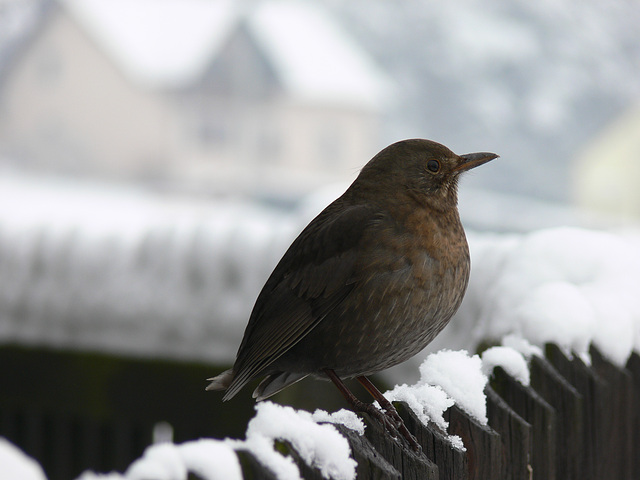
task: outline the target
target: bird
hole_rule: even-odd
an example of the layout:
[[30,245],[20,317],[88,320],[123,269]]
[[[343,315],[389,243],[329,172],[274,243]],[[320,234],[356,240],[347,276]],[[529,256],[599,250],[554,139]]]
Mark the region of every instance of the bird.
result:
[[[343,194],[329,205],[306,226],[283,255],[259,294],[249,318],[233,367],[208,381],[207,390],[225,390],[223,401],[231,399],[248,383],[257,378],[263,378],[252,395],[259,402],[308,376],[332,380],[355,411],[370,413],[382,421],[391,434],[401,433],[414,449],[420,449],[392,405],[367,377],[372,374],[401,363],[423,350],[448,323],[460,305],[467,287],[470,273],[470,254],[458,210],[458,180],[463,173],[498,157],[495,153],[485,152],[457,155],[440,143],[424,139],[407,139],[388,145],[370,160]],[[383,414],[370,403],[362,402],[351,393],[342,380],[355,377],[382,407]]]

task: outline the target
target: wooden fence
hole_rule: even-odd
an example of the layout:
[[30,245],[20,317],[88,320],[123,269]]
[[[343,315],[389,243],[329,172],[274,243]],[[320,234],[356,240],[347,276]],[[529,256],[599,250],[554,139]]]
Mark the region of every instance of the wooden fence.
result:
[[[379,425],[365,417],[366,428],[364,438],[343,427],[338,427],[350,443],[357,466],[357,479],[512,480],[588,480],[635,479],[640,471],[640,357],[635,353],[622,370],[606,360],[595,348],[591,348],[592,366],[587,366],[577,357],[570,359],[555,345],[547,345],[545,358],[534,357],[531,362],[531,386],[524,386],[497,367],[486,389],[489,426],[483,426],[455,406],[444,413],[449,425],[449,433],[459,435],[464,441],[466,453],[453,448],[437,428],[422,425],[415,415],[403,403],[395,404],[409,429],[414,433],[423,449],[422,454],[415,454],[384,433]],[[247,451],[239,454],[245,478],[273,478]],[[320,472],[306,465],[289,445],[285,444],[280,447],[296,461],[305,479],[322,479]]]
[[[587,367],[578,357],[569,359],[555,345],[548,345],[545,359],[534,357],[530,363],[531,385],[527,388],[497,367],[486,390],[488,426],[481,425],[455,406],[445,412],[450,434],[460,435],[466,447],[466,452],[454,449],[437,428],[422,425],[404,404],[396,404],[399,412],[424,449],[420,455],[409,451],[383,432],[378,424],[365,418],[366,427],[364,437],[343,427],[338,427],[351,445],[359,479],[402,479],[563,480],[574,479],[601,480],[637,478],[640,467],[640,357],[634,353],[623,370],[612,365],[595,349],[591,349],[592,365]],[[188,372],[168,363],[150,369],[113,359],[99,369],[109,382],[100,382],[86,357],[71,369],[73,362],[67,357],[57,363],[42,358],[32,359],[24,352],[11,356],[14,364],[2,357],[3,368],[0,374],[0,436],[5,436],[41,462],[50,480],[71,480],[87,467],[99,471],[122,470],[141,453],[151,440],[150,429],[154,420],[168,420],[180,434],[175,440],[182,441],[203,436],[218,436],[211,427],[231,415],[214,405],[220,400],[203,394],[200,381],[211,367],[189,365]],[[80,399],[67,394],[55,401],[60,404],[82,403],[81,413],[41,408],[35,398],[45,404],[57,395],[52,389],[62,381],[73,382],[94,381],[92,393],[75,393]],[[174,404],[163,407],[141,400],[144,388],[130,375],[134,368],[157,385],[170,385]],[[247,451],[239,451],[238,455],[246,479],[275,478]],[[304,478],[321,479],[321,472],[306,465],[287,442],[278,447],[296,461]],[[42,374],[29,380],[30,389],[7,400],[14,378],[31,375],[29,363]],[[133,397],[140,404],[126,413],[110,411],[104,400],[110,397],[128,401]],[[192,383],[203,403],[184,399]],[[189,412],[188,418],[173,414],[171,409]],[[230,430],[221,435],[242,436]],[[246,428],[247,417],[240,420]]]

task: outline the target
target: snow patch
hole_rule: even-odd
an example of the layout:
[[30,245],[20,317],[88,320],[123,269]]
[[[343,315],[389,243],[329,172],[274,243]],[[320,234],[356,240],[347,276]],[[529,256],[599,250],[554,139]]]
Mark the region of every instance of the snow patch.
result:
[[[427,357],[420,367],[421,378],[416,384],[409,386],[405,384],[399,385],[384,394],[389,401],[404,401],[425,425],[429,422],[435,423],[441,430],[446,432],[449,423],[444,420],[443,414],[446,410],[455,404],[482,424],[487,425],[486,400],[484,389],[488,380],[486,376],[482,371],[482,362],[477,355],[471,356],[465,351],[458,351],[442,350]],[[461,439],[454,435],[449,435],[449,440],[453,446],[461,450],[465,449]]]
[[291,460],[277,453],[273,448],[274,440],[282,440],[290,442],[304,461],[309,465],[318,468],[324,477],[339,480],[355,479],[356,463],[350,456],[351,451],[347,440],[330,424],[319,424],[315,422],[311,413],[304,411],[297,411],[290,407],[268,402],[259,402],[256,406],[257,414],[249,423],[244,444],[251,451],[281,479],[300,479],[298,470]]
[[31,480],[46,480],[46,477],[40,465],[34,460],[28,456],[18,448],[4,438],[0,436],[0,463],[1,467],[0,477],[8,479]]
[[123,475],[116,472],[104,473],[98,473],[90,471],[84,471],[77,480],[128,480]]
[[132,480],[143,480],[151,478],[158,480],[180,480],[186,478],[188,474],[188,469],[178,450],[177,445],[166,443],[152,445],[146,449],[142,457],[131,464],[125,473],[125,477]]
[[448,422],[444,420],[443,413],[455,403],[453,399],[447,395],[441,387],[420,383],[409,386],[405,384],[397,385],[391,390],[384,393],[385,398],[392,402],[406,402],[411,409],[425,425],[430,422],[435,423],[441,430],[446,431],[448,427]]
[[488,349],[482,353],[482,371],[488,377],[491,375],[495,367],[502,367],[509,375],[517,380],[524,385],[528,386],[530,383],[530,372],[526,361],[523,355],[519,352],[512,348],[504,346],[497,346]]
[[164,443],[155,444],[148,447],[141,458],[133,462],[124,474],[113,473],[105,474],[99,474],[89,471],[83,473],[78,480],[185,480],[189,473],[193,473],[206,480],[242,480],[242,473],[236,453],[226,441],[211,439],[201,439],[180,444]]
[[460,334],[457,340],[466,345],[489,339],[498,340],[510,334],[540,348],[549,342],[555,342],[570,356],[573,352],[589,364],[589,347],[592,343],[613,363],[622,368],[633,350],[640,351],[640,263],[640,242],[631,234],[620,234],[565,227],[537,231],[524,235],[470,235],[473,264],[468,291],[462,306],[453,322],[462,322],[466,327],[458,326]]
[[330,413],[320,409],[317,409],[312,415],[313,421],[320,423],[324,422],[344,425],[346,427],[357,432],[361,436],[364,434],[365,428],[364,422],[362,420],[356,413],[350,410],[342,409],[336,412]]
[[451,397],[460,408],[485,426],[487,422],[486,409],[486,400],[484,392],[488,379],[482,372],[482,361],[478,355],[469,356],[465,350],[459,351],[443,350],[427,357],[420,367],[421,382],[431,384],[437,384]]
[[543,352],[541,348],[535,345],[533,345],[525,339],[519,336],[515,335],[506,335],[502,340],[502,345],[510,348],[518,352],[522,355],[528,360],[533,356],[543,357],[544,356]]

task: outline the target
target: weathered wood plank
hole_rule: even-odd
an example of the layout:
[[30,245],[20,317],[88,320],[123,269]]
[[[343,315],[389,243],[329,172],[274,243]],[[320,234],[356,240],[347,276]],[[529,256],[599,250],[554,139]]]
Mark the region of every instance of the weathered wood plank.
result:
[[449,441],[439,429],[431,425],[424,425],[407,405],[401,401],[395,404],[400,415],[403,419],[409,431],[413,433],[417,440],[423,448],[423,453],[434,463],[438,466],[439,474],[439,480],[464,480],[468,479],[468,465],[466,452],[453,447]]
[[584,414],[583,397],[563,376],[559,374],[547,360],[537,356],[533,356],[530,363],[531,387],[555,409],[558,428],[556,430],[556,439],[558,451],[556,467],[557,479],[574,480],[585,478],[583,457],[585,448],[584,423],[583,425]]
[[555,410],[539,395],[530,387],[525,386],[511,377],[500,367],[495,367],[490,382],[491,387],[509,404],[514,411],[532,425],[532,431],[533,445],[531,463],[533,471],[532,480],[556,480],[556,432],[557,424]]
[[488,385],[484,390],[487,398],[487,415],[489,424],[500,436],[502,446],[501,479],[508,480],[524,480],[528,479],[532,470],[531,463],[532,446],[531,425],[520,416]]
[[632,479],[631,463],[632,453],[631,437],[632,399],[632,377],[629,372],[614,365],[603,356],[593,345],[590,349],[592,361],[592,368],[605,380],[607,387],[607,395],[605,400],[599,404],[604,436],[604,443],[606,450],[603,454],[604,468],[610,478],[627,479]]
[[413,451],[401,441],[390,436],[379,422],[370,418],[367,414],[361,414],[366,426],[365,431],[365,435],[374,447],[393,467],[399,471],[404,480],[439,480],[438,467],[425,456],[424,453],[417,453]]
[[606,400],[607,385],[593,369],[586,366],[582,360],[576,356],[570,360],[557,345],[549,344],[545,348],[545,355],[557,371],[583,395],[583,430],[585,440],[584,444],[585,450],[582,455],[584,478],[588,480],[607,480],[611,479],[604,467],[603,453],[606,449],[601,433],[603,430],[600,404]]
[[401,474],[375,450],[370,442],[365,435],[361,436],[356,432],[342,425],[336,424],[335,427],[347,440],[351,446],[352,454],[352,458],[357,462],[356,479],[373,480],[401,480]]
[[470,480],[501,480],[502,460],[502,450],[499,434],[486,425],[482,425],[455,405],[445,412],[444,417],[449,423],[449,433],[461,437],[466,448]]
[[632,434],[632,443],[631,466],[632,472],[640,472],[640,356],[634,352],[630,357],[627,362],[626,368],[631,374],[633,382],[632,398],[631,405],[632,409],[629,421]]

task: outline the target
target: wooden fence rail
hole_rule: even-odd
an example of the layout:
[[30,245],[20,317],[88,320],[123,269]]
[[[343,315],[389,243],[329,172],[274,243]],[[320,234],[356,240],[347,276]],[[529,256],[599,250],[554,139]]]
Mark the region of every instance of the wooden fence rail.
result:
[[[436,427],[422,424],[405,404],[396,404],[399,412],[422,446],[423,452],[418,454],[408,450],[384,432],[378,423],[364,417],[366,427],[364,437],[340,425],[336,426],[349,442],[357,465],[357,479],[520,480],[601,480],[637,478],[640,467],[640,357],[633,353],[625,368],[619,368],[607,361],[595,348],[591,349],[592,364],[588,366],[578,357],[569,358],[556,345],[547,345],[544,358],[533,357],[530,363],[531,386],[524,386],[499,367],[495,369],[486,388],[488,425],[482,425],[455,406],[444,413],[449,425],[449,433],[462,437],[466,451],[456,450]],[[86,467],[98,471],[123,470],[150,442],[149,426],[114,418],[90,419],[66,413],[44,413],[25,402],[25,409],[15,402],[7,406],[0,393],[0,434],[23,448],[43,464],[50,480],[73,479]],[[259,463],[250,451],[237,451],[244,477],[248,479],[271,479],[275,476]],[[307,465],[287,442],[281,442],[279,450],[293,457],[305,479],[323,479],[319,471]],[[175,439],[180,441],[206,435],[207,426],[200,421],[203,431],[191,430],[193,437]],[[47,395],[47,389],[36,388],[33,394]],[[112,372],[120,370],[115,364],[104,370]],[[161,367],[165,381],[170,367]],[[135,382],[124,382],[129,393]],[[179,417],[170,421],[180,430]],[[201,371],[191,371],[196,379],[202,376]],[[130,373],[130,365],[121,369]],[[38,368],[46,368],[41,361]],[[204,408],[212,409],[209,402]]]
[[[404,403],[395,404],[400,414],[423,448],[420,455],[401,447],[398,442],[382,432],[380,426],[364,416],[366,427],[364,438],[343,427],[338,427],[350,443],[357,466],[357,479],[512,480],[563,480],[580,479],[601,480],[637,478],[640,459],[640,357],[634,353],[623,370],[608,362],[595,348],[591,349],[592,365],[587,367],[579,357],[568,358],[556,345],[547,345],[545,358],[533,357],[530,365],[531,385],[526,387],[511,377],[500,367],[496,368],[486,389],[488,426],[483,426],[455,406],[445,412],[450,434],[460,435],[465,445],[466,452],[454,448],[437,428],[423,425]],[[241,456],[246,478],[270,478],[256,462],[248,462]],[[287,447],[306,479],[322,479],[320,472],[309,467]]]

